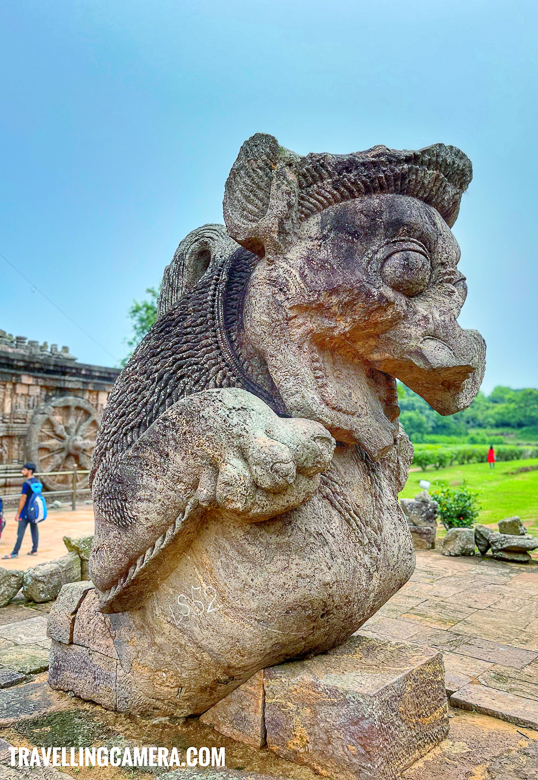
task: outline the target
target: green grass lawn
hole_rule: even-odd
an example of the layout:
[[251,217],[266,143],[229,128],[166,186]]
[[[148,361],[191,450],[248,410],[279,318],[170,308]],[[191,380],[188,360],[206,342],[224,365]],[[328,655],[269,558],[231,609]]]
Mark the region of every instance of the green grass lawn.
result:
[[436,471],[431,470],[411,472],[404,490],[400,494],[400,498],[412,498],[420,491],[419,482],[422,478],[431,482],[430,494],[438,487],[447,485],[453,487],[459,485],[464,481],[472,488],[478,490],[481,509],[478,523],[491,524],[510,516],[519,515],[529,528],[530,533],[538,536],[538,470],[514,475],[506,473],[521,467],[538,465],[538,459],[530,459],[495,463],[495,470],[490,470],[487,463],[454,466]]

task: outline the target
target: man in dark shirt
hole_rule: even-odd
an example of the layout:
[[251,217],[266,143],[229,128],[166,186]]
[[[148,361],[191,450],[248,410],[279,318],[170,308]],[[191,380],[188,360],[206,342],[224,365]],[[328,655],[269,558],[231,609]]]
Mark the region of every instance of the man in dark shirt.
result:
[[18,523],[16,543],[11,554],[3,557],[6,558],[17,558],[25,533],[27,526],[30,525],[31,536],[32,540],[32,549],[27,555],[33,555],[37,554],[38,548],[39,536],[37,523],[30,521],[27,517],[26,510],[31,489],[28,481],[32,479],[36,467],[34,463],[26,463],[22,470],[22,474],[26,480],[23,484],[17,512],[15,519]]

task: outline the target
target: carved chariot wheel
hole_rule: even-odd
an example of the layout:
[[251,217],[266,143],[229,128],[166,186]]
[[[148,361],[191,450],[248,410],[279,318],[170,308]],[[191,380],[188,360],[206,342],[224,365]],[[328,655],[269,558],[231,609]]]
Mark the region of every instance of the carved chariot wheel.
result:
[[[40,407],[35,411],[29,426],[27,438],[27,457],[36,464],[38,473],[72,471],[76,465],[80,469],[89,470],[91,466],[91,459],[100,425],[99,413],[90,403],[83,399],[71,396],[55,398]],[[50,490],[60,490],[71,487],[71,476],[42,476],[42,483]],[[88,475],[80,475],[77,482],[79,488],[88,488]]]

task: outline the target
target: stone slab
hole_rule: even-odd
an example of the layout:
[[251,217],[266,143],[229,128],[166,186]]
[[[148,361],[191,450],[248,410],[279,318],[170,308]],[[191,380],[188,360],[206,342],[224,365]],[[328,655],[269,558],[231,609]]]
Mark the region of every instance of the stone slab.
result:
[[22,606],[14,602],[12,602],[7,606],[0,609],[0,627],[16,622],[27,620],[34,616],[38,616],[38,612],[30,607]]
[[82,560],[89,561],[91,553],[93,539],[93,535],[75,538],[66,536],[62,538],[68,552],[76,552]]
[[507,518],[498,522],[499,533],[510,535],[525,535],[527,532],[519,516],[512,516],[514,517]]
[[200,718],[200,722],[212,727],[217,731],[226,736],[256,748],[262,748],[265,744],[265,733],[264,710],[265,701],[264,686],[264,675],[263,670],[258,672],[249,680],[205,712]]
[[117,661],[105,655],[75,644],[69,645],[53,640],[51,651],[48,683],[52,688],[71,692],[83,699],[96,702],[107,709],[116,709]]
[[8,765],[4,765],[0,764],[0,780],[73,780],[73,776],[50,767],[12,767]]
[[0,607],[6,606],[16,595],[22,586],[23,578],[23,572],[19,570],[8,570],[0,567]]
[[390,641],[403,641],[411,640],[415,633],[420,630],[420,627],[404,620],[388,618],[376,614],[361,627],[356,633],[362,635],[368,634],[378,639]]
[[532,559],[531,555],[527,552],[518,552],[507,550],[501,550],[492,552],[493,557],[498,560],[516,563],[525,564],[530,563]]
[[420,622],[438,628],[449,628],[474,614],[475,609],[468,607],[446,602],[436,599],[431,599],[423,602],[402,615],[405,620]]
[[456,707],[475,711],[526,727],[538,730],[538,701],[532,700],[491,688],[481,684],[470,684],[455,692],[450,698],[450,703]]
[[413,526],[409,526],[413,542],[414,549],[420,550],[435,549],[436,529],[433,527],[421,526],[423,527]]
[[73,635],[73,643],[85,647],[114,659],[118,659],[118,655],[113,642],[110,617],[99,612],[99,601],[95,589],[88,590],[76,614]]
[[499,665],[493,665],[478,677],[480,683],[494,689],[526,698],[531,699],[538,702],[538,669],[534,668],[528,666],[521,670],[517,670],[510,667],[506,667]]
[[538,548],[538,539],[530,535],[522,535],[524,536],[495,533],[490,534],[489,541],[493,555],[501,551],[505,552],[509,551],[518,553],[524,551],[531,551]]
[[80,558],[77,553],[71,552],[59,559],[37,565],[24,573],[23,586],[23,593],[26,598],[37,603],[54,600],[59,594],[63,585],[70,582],[79,581],[81,577],[81,569]]
[[485,526],[481,524],[477,524],[474,528],[475,536],[475,543],[481,555],[485,555],[489,549],[490,545],[489,540],[490,535],[495,532],[492,528]]
[[492,664],[488,661],[479,660],[466,656],[459,655],[455,653],[444,653],[443,657],[445,669],[445,686],[448,695],[452,695],[454,692],[467,685],[491,668]]
[[445,556],[474,556],[475,548],[475,536],[473,528],[450,528],[447,532],[446,536],[443,542],[442,553]]
[[282,776],[268,775],[249,772],[247,771],[238,771],[223,769],[210,769],[206,770],[200,769],[181,769],[172,771],[160,776],[160,780],[287,780]]
[[0,670],[0,689],[6,689],[19,684],[23,682],[27,679],[26,675],[12,668],[6,667],[2,667]]
[[19,721],[67,708],[67,704],[64,699],[58,696],[45,682],[33,682],[3,690],[0,690],[0,727],[12,726]]
[[49,650],[38,645],[25,644],[16,646],[9,650],[3,651],[0,657],[0,662],[4,665],[24,675],[31,674],[36,674],[47,670],[49,665]]
[[509,645],[500,644],[479,638],[475,638],[460,645],[455,651],[459,654],[464,655],[517,669],[521,669],[529,664],[538,657],[538,652],[531,651],[519,648]]
[[282,757],[311,767],[315,771],[339,780],[392,779],[442,740],[449,733],[442,656],[429,648],[380,641],[362,636],[354,636],[343,645],[327,653],[308,660],[289,663],[265,670],[265,721],[268,747]]
[[91,583],[81,581],[64,585],[49,614],[47,628],[47,636],[52,639],[69,645],[73,640],[73,634],[75,622],[75,616],[88,590],[93,587]]
[[43,616],[36,617],[10,624],[0,627],[0,637],[16,644],[48,644],[47,632],[47,617]]

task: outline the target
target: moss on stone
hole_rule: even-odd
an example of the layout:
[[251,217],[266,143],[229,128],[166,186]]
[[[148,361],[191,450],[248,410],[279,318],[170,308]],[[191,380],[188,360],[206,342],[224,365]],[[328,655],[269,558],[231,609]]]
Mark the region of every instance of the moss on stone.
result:
[[27,720],[19,723],[15,727],[17,732],[27,739],[30,743],[45,747],[63,746],[68,747],[90,747],[115,733],[89,713],[84,711],[69,710],[57,712]]

